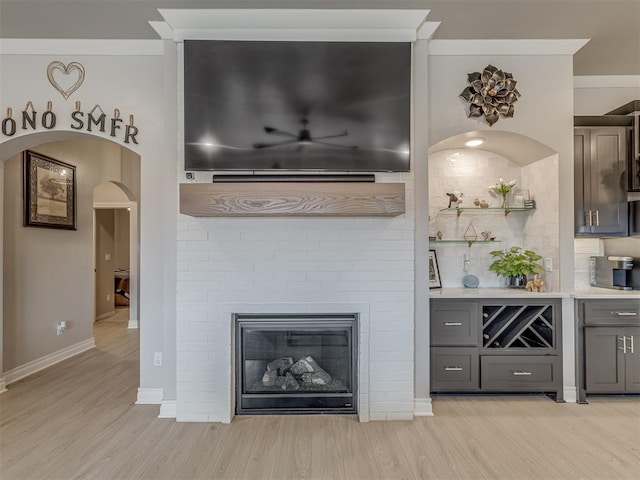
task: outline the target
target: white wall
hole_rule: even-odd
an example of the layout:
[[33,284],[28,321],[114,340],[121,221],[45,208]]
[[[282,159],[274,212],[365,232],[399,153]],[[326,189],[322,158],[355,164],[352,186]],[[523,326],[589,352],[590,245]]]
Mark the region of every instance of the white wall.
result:
[[574,113],[576,116],[603,115],[634,100],[640,99],[640,76],[627,76],[625,77],[575,77],[574,100]]
[[[487,128],[483,119],[467,118],[467,105],[459,96],[467,85],[467,73],[481,71],[490,64],[514,75],[521,97],[515,104],[515,113],[512,119],[501,119],[491,128],[520,134],[533,139],[558,152],[559,164],[558,169],[561,188],[559,198],[559,253],[561,264],[558,290],[563,291],[572,291],[574,278],[573,273],[573,144],[572,140],[573,124],[573,80],[571,55],[438,55],[430,56],[429,101],[430,105],[429,132],[431,145],[457,134]],[[553,88],[549,84],[549,78],[553,78]],[[503,176],[497,172],[495,176]]]

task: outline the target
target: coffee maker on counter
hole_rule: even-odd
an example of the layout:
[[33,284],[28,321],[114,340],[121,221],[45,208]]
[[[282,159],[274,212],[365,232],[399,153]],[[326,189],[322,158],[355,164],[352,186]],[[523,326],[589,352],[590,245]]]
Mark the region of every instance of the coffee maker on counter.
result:
[[634,257],[620,256],[608,256],[606,257],[592,256],[590,260],[590,282],[592,286],[622,290],[640,290],[640,261],[634,261]]

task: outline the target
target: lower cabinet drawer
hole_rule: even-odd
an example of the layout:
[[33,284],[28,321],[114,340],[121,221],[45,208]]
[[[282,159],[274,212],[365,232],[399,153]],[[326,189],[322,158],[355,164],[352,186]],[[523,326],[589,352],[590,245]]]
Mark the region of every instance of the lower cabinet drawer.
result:
[[477,348],[439,347],[431,347],[431,391],[454,391],[479,390],[479,353]]
[[555,356],[481,356],[481,390],[488,391],[540,391],[555,390],[561,386],[561,365],[560,358]]
[[625,300],[607,301],[587,301],[583,302],[584,324],[588,326],[592,325],[613,326],[613,325],[636,326],[640,326],[640,301],[623,299]]

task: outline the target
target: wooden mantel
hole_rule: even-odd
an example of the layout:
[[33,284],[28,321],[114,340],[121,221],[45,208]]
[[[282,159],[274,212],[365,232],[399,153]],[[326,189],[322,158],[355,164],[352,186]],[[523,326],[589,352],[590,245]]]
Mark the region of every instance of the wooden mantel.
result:
[[342,182],[310,183],[275,182],[271,183],[180,183],[180,213],[196,217],[245,216],[253,217],[266,216],[396,216],[405,213],[405,183],[348,183]]

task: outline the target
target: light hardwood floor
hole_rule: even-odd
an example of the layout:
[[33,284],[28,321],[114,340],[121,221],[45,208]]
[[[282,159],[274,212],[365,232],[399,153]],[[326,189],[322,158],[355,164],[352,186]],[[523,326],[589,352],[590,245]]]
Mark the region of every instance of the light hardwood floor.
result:
[[138,330],[128,330],[124,314],[101,321],[94,327],[97,347],[12,385],[0,398],[0,476],[3,480],[26,479],[312,479],[580,479],[640,479],[640,401],[636,398],[592,398],[589,405],[557,404],[543,396],[434,397],[435,417],[418,418],[410,422],[382,422],[360,423],[350,416],[270,416],[236,417],[230,425],[215,424],[177,423],[171,419],[158,419],[158,406],[134,405],[138,383]]

